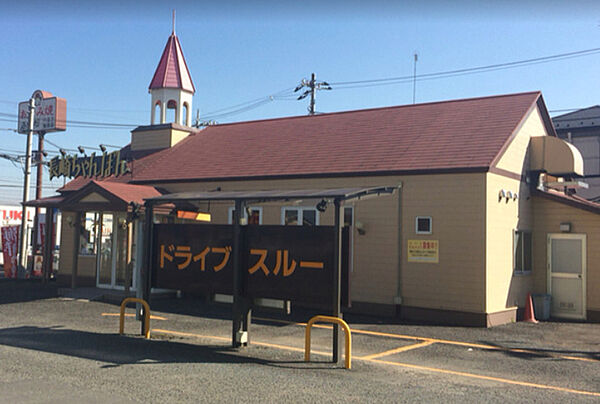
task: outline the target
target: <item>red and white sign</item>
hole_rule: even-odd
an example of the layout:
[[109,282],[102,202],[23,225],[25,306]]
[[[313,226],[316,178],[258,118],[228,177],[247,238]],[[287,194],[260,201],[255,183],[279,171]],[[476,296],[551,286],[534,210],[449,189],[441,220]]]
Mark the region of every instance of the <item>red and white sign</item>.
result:
[[17,254],[20,226],[9,226],[3,227],[0,230],[3,249],[4,267],[4,274],[6,278],[17,278]]
[[[64,131],[66,128],[66,100],[59,97],[55,97],[50,93],[42,90],[38,90],[33,93],[32,97],[35,101],[34,132],[41,132]],[[18,113],[18,132],[27,134],[29,127],[29,101],[19,102]]]

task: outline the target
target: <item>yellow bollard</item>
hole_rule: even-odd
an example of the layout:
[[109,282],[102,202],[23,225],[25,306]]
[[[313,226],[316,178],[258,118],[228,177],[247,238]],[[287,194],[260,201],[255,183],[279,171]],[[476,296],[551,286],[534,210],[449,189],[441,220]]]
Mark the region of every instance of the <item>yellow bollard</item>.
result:
[[306,362],[310,361],[311,332],[311,328],[314,323],[319,322],[323,322],[341,325],[345,332],[345,343],[346,347],[345,354],[345,368],[350,370],[351,366],[351,331],[347,323],[343,320],[337,317],[318,315],[310,319],[307,324],[305,334],[305,357],[304,359]]
[[150,309],[148,303],[144,300],[139,298],[129,297],[123,300],[120,307],[120,323],[119,334],[123,335],[124,331],[124,317],[126,304],[129,302],[136,302],[142,304],[144,308],[144,320],[145,338],[148,339],[150,338]]

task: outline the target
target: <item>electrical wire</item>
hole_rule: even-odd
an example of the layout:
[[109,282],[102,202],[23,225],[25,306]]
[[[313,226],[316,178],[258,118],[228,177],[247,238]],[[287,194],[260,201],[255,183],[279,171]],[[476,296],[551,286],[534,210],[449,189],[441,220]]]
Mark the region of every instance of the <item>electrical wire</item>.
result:
[[[600,53],[600,48],[589,49],[535,58],[496,64],[451,70],[424,74],[416,75],[416,79],[420,81],[427,80],[465,75],[512,68],[550,62],[554,61],[586,56]],[[334,89],[363,87],[396,84],[406,82],[411,82],[415,78],[414,74],[409,76],[403,76],[377,79],[361,80],[338,82],[330,82],[330,86],[336,86]]]

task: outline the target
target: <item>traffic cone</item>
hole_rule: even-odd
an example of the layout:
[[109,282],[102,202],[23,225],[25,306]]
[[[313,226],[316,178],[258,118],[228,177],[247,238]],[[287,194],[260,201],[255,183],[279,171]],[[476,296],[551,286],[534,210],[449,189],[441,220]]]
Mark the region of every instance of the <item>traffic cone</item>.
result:
[[528,293],[527,298],[524,315],[523,321],[525,322],[534,323],[538,323],[538,322],[535,318],[532,301],[531,295],[532,294]]

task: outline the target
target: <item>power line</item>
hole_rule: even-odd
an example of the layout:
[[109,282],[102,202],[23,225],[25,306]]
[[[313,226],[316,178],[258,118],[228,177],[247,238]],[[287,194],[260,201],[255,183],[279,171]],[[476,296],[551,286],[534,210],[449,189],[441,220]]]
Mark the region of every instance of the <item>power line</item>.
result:
[[[547,56],[529,59],[474,67],[451,70],[417,75],[416,80],[420,81],[479,73],[490,71],[500,70],[555,61],[592,55],[600,52],[600,48],[589,49]],[[384,85],[397,84],[414,80],[416,75],[404,76],[376,79],[348,81],[342,82],[332,82],[331,85],[338,89],[353,88]]]

